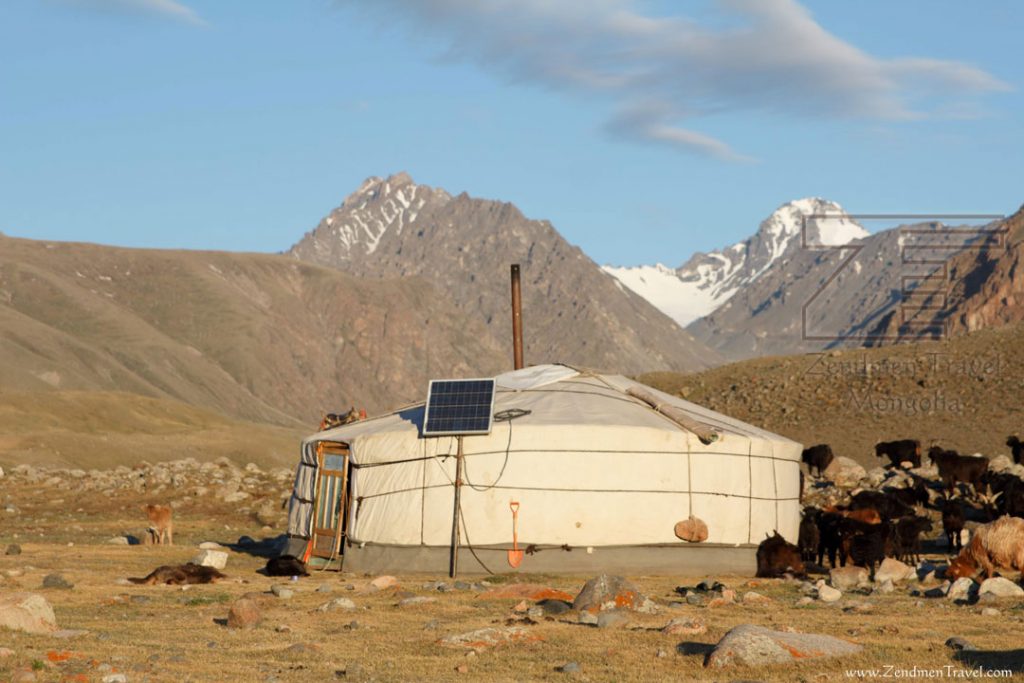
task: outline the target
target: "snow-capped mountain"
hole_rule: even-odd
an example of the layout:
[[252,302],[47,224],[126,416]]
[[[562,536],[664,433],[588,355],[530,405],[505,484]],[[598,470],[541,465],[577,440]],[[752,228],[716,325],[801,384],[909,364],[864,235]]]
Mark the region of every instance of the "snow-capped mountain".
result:
[[[442,298],[473,319],[483,321],[493,344],[503,347],[509,344],[509,263],[520,263],[522,268],[526,362],[566,362],[594,368],[613,368],[621,372],[640,372],[658,368],[688,370],[710,366],[721,358],[694,339],[658,309],[601,271],[581,250],[565,241],[548,221],[528,219],[511,203],[474,198],[415,183],[405,172],[385,178],[369,178],[287,252],[294,258],[334,268],[356,276],[389,279],[415,277],[424,282],[424,295]],[[411,348],[435,343],[429,334],[423,339],[409,339]]]
[[628,267],[605,266],[604,270],[668,315],[681,325],[685,326],[714,312],[743,288],[754,282],[793,249],[820,246],[842,246],[854,240],[866,237],[869,233],[847,215],[837,203],[819,198],[806,198],[787,203],[777,209],[761,223],[756,233],[746,240],[709,253],[695,253],[685,264],[674,270],[663,265]]

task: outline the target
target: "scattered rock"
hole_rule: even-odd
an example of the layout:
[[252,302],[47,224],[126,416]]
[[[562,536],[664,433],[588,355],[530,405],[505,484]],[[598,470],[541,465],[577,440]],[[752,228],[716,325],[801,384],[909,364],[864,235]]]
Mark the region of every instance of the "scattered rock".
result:
[[946,598],[951,601],[963,600],[968,601],[977,590],[977,586],[971,578],[966,577],[962,577],[950,585],[946,593]]
[[818,587],[818,599],[823,602],[830,603],[836,602],[842,598],[842,591],[827,585],[821,580]]
[[843,456],[836,456],[823,473],[823,476],[837,486],[843,488],[851,488],[855,486],[863,479],[867,476],[866,469],[851,459]]
[[544,615],[555,616],[563,614],[572,610],[572,603],[563,600],[545,599],[538,601],[537,605],[542,611]]
[[199,549],[204,550],[215,550],[222,551],[225,549],[220,544],[215,542],[209,541],[204,541],[199,544]]
[[814,599],[809,596],[803,596],[795,602],[795,607],[804,607],[814,604]]
[[128,679],[126,675],[119,673],[109,674],[105,676],[101,679],[102,683],[128,683]]
[[624,627],[628,624],[629,620],[628,616],[624,612],[617,610],[605,610],[597,613],[597,622],[596,624],[598,628],[620,628]]
[[52,608],[45,598],[35,593],[14,592],[0,595],[0,627],[35,634],[48,634],[57,630],[56,619]]
[[986,607],[981,610],[981,616],[987,616],[992,617],[1001,615],[998,609],[991,607]]
[[61,574],[53,573],[45,576],[42,583],[43,588],[56,589],[63,589],[65,590],[72,589],[75,585],[66,580]]
[[14,543],[8,545],[5,551],[5,555],[11,556],[16,555],[20,555],[22,551],[21,545]]
[[945,645],[949,648],[956,651],[974,651],[978,649],[974,645],[964,638],[958,636],[954,636],[945,641]]
[[246,598],[241,598],[232,605],[229,611],[227,619],[227,624],[230,628],[243,629],[249,629],[254,628],[261,622],[261,615],[259,607],[254,600]]
[[[486,600],[495,599],[525,599],[535,601],[547,599],[565,600],[572,603],[574,599],[571,594],[539,584],[510,584],[491,589],[481,594],[478,598]],[[436,590],[442,590],[439,585]]]
[[774,630],[751,624],[742,624],[728,631],[707,656],[705,666],[720,668],[738,664],[752,666],[800,661],[808,659],[843,656],[859,653],[863,648],[859,645],[826,635],[795,633]]
[[867,585],[869,581],[869,575],[868,570],[862,567],[852,566],[832,568],[829,574],[829,582],[831,586],[841,591],[849,591],[859,586]]
[[356,605],[351,599],[340,597],[323,604],[316,609],[321,612],[328,612],[336,609],[347,610],[356,610]]
[[995,577],[984,580],[981,584],[978,590],[978,596],[992,595],[997,598],[1018,597],[1024,596],[1024,590],[1018,585],[1008,579],[1001,577]]
[[763,605],[772,604],[774,601],[770,598],[754,591],[747,591],[742,597],[742,603],[746,605]]
[[329,593],[333,591],[333,588],[329,584],[325,583],[317,587],[316,592],[321,593]]
[[106,543],[112,545],[125,545],[123,546],[131,545],[130,541],[128,537],[123,535],[113,537],[107,540]]
[[892,579],[885,579],[885,580],[877,583],[871,592],[878,594],[888,594],[894,592],[895,588]]
[[398,586],[399,583],[396,577],[388,575],[380,576],[375,578],[370,582],[369,587],[371,591],[378,591]]
[[573,608],[579,611],[596,612],[614,609],[623,609],[636,611],[644,613],[653,613],[657,611],[657,606],[648,598],[640,593],[637,587],[622,576],[601,575],[588,581],[573,601]]
[[556,668],[555,670],[562,673],[577,673],[581,671],[580,665],[576,662],[569,662]]
[[533,642],[541,640],[541,638],[520,627],[493,628],[480,629],[466,633],[446,636],[439,641],[442,646],[477,650],[484,649],[512,643]]
[[686,636],[701,635],[707,632],[707,627],[704,621],[698,618],[682,617],[671,619],[661,630],[662,634],[674,636]]
[[436,598],[424,596],[415,596],[403,599],[398,602],[398,607],[409,607],[431,603],[436,602]]
[[895,559],[891,558],[885,558],[881,563],[875,573],[875,581],[878,582],[890,581],[894,584],[917,577],[917,569]]
[[195,564],[202,566],[211,567],[221,570],[225,569],[228,559],[228,553],[223,551],[204,549],[194,557],[191,561]]
[[271,592],[280,599],[291,599],[294,595],[294,591],[290,588],[286,586],[278,584],[271,585]]

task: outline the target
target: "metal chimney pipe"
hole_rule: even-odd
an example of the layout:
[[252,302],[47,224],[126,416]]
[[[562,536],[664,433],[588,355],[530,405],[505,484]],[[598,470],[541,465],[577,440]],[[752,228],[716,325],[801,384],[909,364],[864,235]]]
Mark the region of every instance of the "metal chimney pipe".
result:
[[520,268],[519,264],[511,264],[511,293],[514,369],[517,370],[524,368],[523,353],[522,322],[520,274]]

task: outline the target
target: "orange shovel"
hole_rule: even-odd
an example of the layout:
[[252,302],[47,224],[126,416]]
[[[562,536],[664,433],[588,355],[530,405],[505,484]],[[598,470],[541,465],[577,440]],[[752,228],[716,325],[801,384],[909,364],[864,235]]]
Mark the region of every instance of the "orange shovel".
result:
[[524,552],[518,548],[517,529],[518,512],[520,503],[513,500],[510,504],[510,508],[512,512],[513,530],[513,549],[507,551],[507,558],[509,565],[513,568],[519,567],[524,557]]

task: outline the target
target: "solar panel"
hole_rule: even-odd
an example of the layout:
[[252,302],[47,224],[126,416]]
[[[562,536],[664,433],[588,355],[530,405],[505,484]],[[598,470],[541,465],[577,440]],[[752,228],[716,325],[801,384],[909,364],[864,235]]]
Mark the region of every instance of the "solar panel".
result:
[[467,379],[465,380],[431,380],[429,386],[423,432],[424,436],[487,434],[491,432],[495,389],[495,379]]

